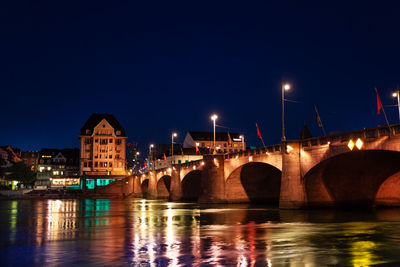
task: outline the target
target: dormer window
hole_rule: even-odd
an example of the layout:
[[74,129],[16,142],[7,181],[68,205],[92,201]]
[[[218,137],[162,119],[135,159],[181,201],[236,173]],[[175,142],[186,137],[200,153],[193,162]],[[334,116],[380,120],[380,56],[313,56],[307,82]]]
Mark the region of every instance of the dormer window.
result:
[[116,135],[121,135],[121,131],[117,130],[116,133]]
[[102,127],[105,128],[105,124],[103,124]]
[[90,134],[90,130],[88,129],[86,129],[86,134]]

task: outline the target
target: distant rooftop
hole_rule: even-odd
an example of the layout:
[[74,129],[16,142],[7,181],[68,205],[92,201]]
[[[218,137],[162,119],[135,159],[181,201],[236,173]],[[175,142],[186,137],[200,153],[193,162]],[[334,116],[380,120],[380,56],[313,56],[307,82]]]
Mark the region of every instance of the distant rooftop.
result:
[[[201,132],[189,131],[188,133],[190,134],[193,139],[193,140],[200,141],[213,141],[214,139],[214,133],[212,132]],[[236,133],[224,132],[216,132],[216,136],[215,137],[216,141],[228,141],[230,136],[232,140],[235,139],[240,139],[240,134]]]
[[[95,127],[104,119],[113,127],[115,131],[120,131],[122,135],[118,135],[121,136],[126,137],[126,134],[124,129],[120,123],[117,120],[113,114],[103,114],[95,113],[90,116],[90,117],[86,122],[80,131],[80,135],[90,135],[92,134]],[[86,130],[90,130],[90,134],[86,134]]]

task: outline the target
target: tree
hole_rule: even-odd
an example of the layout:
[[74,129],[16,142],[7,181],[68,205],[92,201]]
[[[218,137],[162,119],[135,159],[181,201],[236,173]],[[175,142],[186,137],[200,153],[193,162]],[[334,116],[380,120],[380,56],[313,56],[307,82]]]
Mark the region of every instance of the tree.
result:
[[6,179],[9,180],[15,180],[20,182],[24,184],[32,184],[35,182],[36,178],[36,174],[27,166],[22,161],[20,162],[14,163],[14,164],[6,169]]

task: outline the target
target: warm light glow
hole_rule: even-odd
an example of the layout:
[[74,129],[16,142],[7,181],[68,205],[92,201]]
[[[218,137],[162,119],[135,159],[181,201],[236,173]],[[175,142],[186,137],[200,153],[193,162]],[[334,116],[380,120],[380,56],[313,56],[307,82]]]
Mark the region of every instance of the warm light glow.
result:
[[193,166],[193,170],[196,170],[196,166]]
[[239,157],[237,154],[235,158],[238,159]]
[[211,116],[211,120],[215,121],[218,117],[216,114],[214,114]]
[[251,162],[253,161],[253,156],[249,156],[249,160],[248,158],[249,162]]
[[150,148],[153,148],[155,146],[152,144],[150,144]]
[[168,168],[168,172],[171,172],[173,170],[170,168]]
[[136,151],[136,155],[139,155],[141,153],[137,152]]
[[284,90],[289,90],[290,89],[290,85],[288,84],[284,84],[283,86]]
[[240,135],[240,139],[244,140],[242,139],[244,139],[244,136],[242,135]]
[[347,145],[351,151],[352,149],[353,151],[353,149],[355,145],[353,141],[351,140],[350,140]]
[[287,148],[287,152],[291,152],[293,149],[294,148],[288,145]]
[[199,146],[201,144],[197,142],[196,141],[196,146]]
[[358,149],[360,150],[362,148],[363,144],[362,140],[359,138],[358,138],[355,144]]
[[397,97],[398,93],[397,95],[397,92],[396,92],[392,94],[393,97]]
[[204,160],[203,162],[202,160],[201,165],[204,166],[205,164]]
[[177,133],[172,133],[173,138],[174,137],[177,137]]

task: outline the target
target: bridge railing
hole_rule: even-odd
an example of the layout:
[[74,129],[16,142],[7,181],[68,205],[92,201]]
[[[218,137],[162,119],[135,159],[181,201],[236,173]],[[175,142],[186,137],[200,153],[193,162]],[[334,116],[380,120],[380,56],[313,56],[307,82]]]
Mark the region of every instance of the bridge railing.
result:
[[351,139],[355,140],[358,138],[368,141],[382,137],[387,137],[400,136],[400,124],[394,124],[396,125],[385,126],[365,129],[343,133],[339,133],[321,137],[317,137],[301,140],[302,147],[308,147],[324,145],[330,143],[347,143]]
[[264,147],[261,147],[253,149],[248,149],[244,151],[240,151],[227,154],[224,155],[225,160],[226,159],[230,159],[238,157],[249,156],[259,155],[264,154],[278,152],[282,151],[281,150],[281,145],[279,144],[275,145],[272,145]]

